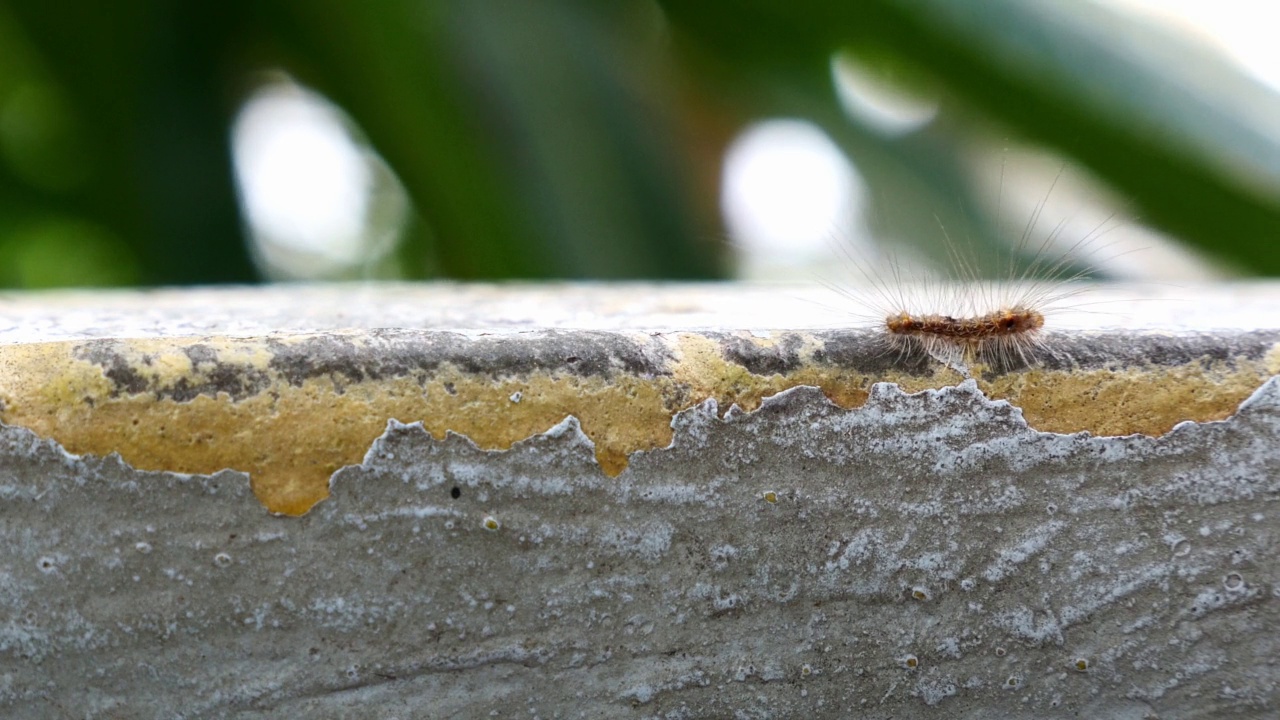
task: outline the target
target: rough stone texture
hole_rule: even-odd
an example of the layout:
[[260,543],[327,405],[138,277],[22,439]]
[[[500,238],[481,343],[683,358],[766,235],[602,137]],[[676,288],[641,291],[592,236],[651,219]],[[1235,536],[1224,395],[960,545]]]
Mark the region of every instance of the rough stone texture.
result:
[[436,442],[418,426],[393,423],[362,464],[335,475],[332,497],[302,519],[269,517],[238,473],[191,477],[133,472],[116,459],[77,459],[22,429],[4,428],[0,523],[5,539],[0,690],[8,717],[199,717],[238,713],[237,717],[733,717],[1041,717],[1061,715],[1180,718],[1276,713],[1280,615],[1278,544],[1280,385],[1273,379],[1230,421],[1180,427],[1162,439],[1033,433],[1009,404],[988,402],[972,385],[911,395],[880,384],[862,409],[841,411],[813,390],[789,390],[751,415],[702,406],[678,417],[673,447],[639,456],[619,479],[603,478],[573,419],[506,452],[482,452],[458,435]]
[[[437,439],[452,429],[487,449],[504,449],[573,415],[595,446],[596,459],[606,476],[620,475],[635,452],[668,446],[673,415],[708,399],[753,410],[766,397],[796,386],[815,386],[842,408],[860,407],[874,382],[892,382],[909,391],[955,385],[963,376],[924,353],[903,352],[872,327],[800,328],[754,324],[799,315],[782,294],[729,286],[552,286],[503,288],[395,285],[384,287],[277,288],[38,297],[0,300],[0,422],[33,430],[75,454],[119,455],[135,469],[204,474],[230,469],[248,472],[257,498],[272,512],[301,516],[326,497],[333,472],[359,461],[390,419],[421,423]],[[1186,322],[1170,334],[1149,311],[1153,326],[1067,333],[1056,315],[1034,365],[1009,372],[972,368],[985,395],[1017,404],[1032,427],[1042,431],[1162,435],[1180,422],[1226,419],[1267,378],[1280,372],[1280,331],[1248,328],[1208,330]],[[519,320],[529,308],[544,308],[549,327],[528,327]],[[1200,302],[1200,318],[1224,317],[1221,305]],[[695,328],[719,312],[727,324],[718,328]],[[1237,323],[1249,316],[1246,304],[1228,314]],[[685,314],[691,328],[669,326]],[[437,327],[446,320],[474,325]],[[1162,299],[1147,310],[1178,303]]]
[[[1075,717],[1142,718],[1275,717],[1280,703],[1280,380],[1270,379],[1228,420],[1181,424],[1162,436],[1101,437],[1035,431],[1009,402],[988,400],[975,382],[910,394],[889,383],[874,384],[860,407],[842,409],[813,387],[784,390],[750,413],[704,401],[674,416],[671,446],[632,454],[625,470],[613,479],[601,471],[592,442],[572,417],[504,451],[482,449],[458,434],[436,439],[420,425],[391,421],[360,463],[335,472],[329,497],[300,518],[273,517],[258,501],[242,471],[199,475],[138,471],[117,457],[75,456],[24,427],[0,428],[0,715],[7,717],[478,717],[563,718],[830,717],[903,718]],[[784,372],[756,354],[759,372]]]

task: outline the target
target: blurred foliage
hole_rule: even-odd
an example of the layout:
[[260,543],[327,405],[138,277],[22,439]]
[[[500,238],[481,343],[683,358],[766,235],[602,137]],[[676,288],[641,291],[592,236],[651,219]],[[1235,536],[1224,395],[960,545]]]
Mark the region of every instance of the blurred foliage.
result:
[[[721,272],[717,191],[720,155],[737,130],[755,118],[785,116],[811,118],[845,149],[874,189],[886,222],[909,234],[937,237],[935,214],[970,238],[990,235],[992,221],[977,211],[962,164],[966,138],[978,129],[1039,141],[1079,160],[1130,199],[1138,216],[1253,273],[1280,274],[1280,132],[1266,124],[1280,116],[1280,100],[1216,56],[1146,30],[1092,3],[1027,3],[1016,0],[864,0],[860,2],[737,0],[548,0],[532,3],[491,0],[268,0],[203,3],[0,0],[0,283],[10,286],[243,282],[257,279],[238,214],[228,148],[230,123],[263,72],[279,68],[342,105],[403,181],[419,213],[401,246],[399,267],[410,277],[713,277]],[[830,63],[838,52],[939,94],[942,115],[919,132],[889,137],[847,116],[834,93]]]

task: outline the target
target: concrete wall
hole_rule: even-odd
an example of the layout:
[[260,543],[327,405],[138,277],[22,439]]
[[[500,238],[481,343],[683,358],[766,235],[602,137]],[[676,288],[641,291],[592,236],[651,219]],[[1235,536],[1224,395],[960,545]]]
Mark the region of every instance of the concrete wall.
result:
[[[243,388],[245,372],[273,367],[244,360],[250,336],[155,344],[169,337],[53,338],[0,345],[0,707],[5,717],[1268,717],[1280,712],[1280,381],[1258,374],[1256,386],[1224,419],[1185,420],[1165,432],[1112,436],[1044,431],[992,389],[1003,387],[993,376],[907,393],[896,383],[865,383],[858,403],[829,390],[777,380],[880,367],[864,336],[820,333],[699,333],[745,374],[737,382],[766,382],[751,412],[688,391],[685,406],[668,415],[669,443],[629,452],[612,476],[600,464],[600,444],[620,441],[625,418],[596,413],[594,429],[572,416],[501,450],[425,428],[438,426],[441,405],[383,419],[380,432],[357,459],[326,476],[329,496],[296,518],[268,512],[255,470],[139,470],[116,453],[67,453],[96,419],[130,452],[115,406],[169,413],[145,415],[143,436],[194,427],[181,413],[211,418],[256,396],[125,370],[162,366],[199,344],[217,351],[181,370]],[[1052,387],[1056,373],[1086,375],[1093,356],[1130,390],[1132,408],[1171,407],[1141,397],[1172,393],[1189,409],[1238,380],[1241,369],[1275,362],[1273,334],[1102,336],[1058,345],[1064,357],[1015,375],[1024,386]],[[510,408],[556,404],[632,377],[679,378],[697,342],[644,334],[516,334],[506,339],[542,360],[470,370],[510,392],[511,382],[540,391],[505,395]],[[385,415],[367,365],[410,346],[373,342],[367,331],[307,330],[358,350],[311,375],[329,377],[328,416],[322,406],[225,438],[225,426],[179,438],[208,457],[246,457],[280,450],[269,433],[292,433],[304,467],[311,454],[310,435],[354,412],[351,396]],[[412,337],[419,359],[492,347],[482,335],[421,329]],[[439,393],[440,363],[406,363],[424,396],[452,403],[470,386]],[[286,404],[308,380],[271,377],[257,390]],[[600,374],[567,371],[597,348]],[[243,456],[208,454],[221,441],[244,451]],[[1118,348],[1150,344],[1125,363]],[[41,409],[55,419],[18,426]],[[487,404],[480,414],[494,423],[507,422]],[[140,366],[112,364],[136,351]],[[1201,369],[1181,385],[1168,378]]]

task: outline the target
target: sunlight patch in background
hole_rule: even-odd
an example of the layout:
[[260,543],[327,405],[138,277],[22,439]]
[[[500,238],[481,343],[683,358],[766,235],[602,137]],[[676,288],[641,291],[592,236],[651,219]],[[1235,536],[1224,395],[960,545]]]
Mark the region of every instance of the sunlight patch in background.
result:
[[1280,91],[1280,46],[1277,42],[1277,30],[1280,26],[1280,4],[1251,0],[1108,0],[1102,3],[1155,21],[1174,31],[1211,47],[1273,90]]
[[325,98],[292,82],[281,80],[263,86],[245,102],[232,128],[232,147],[238,193],[255,260],[269,279],[337,279],[397,277],[398,273],[392,255],[407,217],[408,203],[405,191],[385,163],[352,133],[350,121]]
[[856,241],[866,194],[863,181],[841,150],[814,124],[797,120],[770,120],[751,125],[736,138],[725,155],[720,206],[739,258],[739,277],[757,279],[812,279],[812,269],[830,261],[837,245]]
[[[1083,168],[1048,150],[994,137],[988,128],[953,122],[941,129],[933,128],[940,102],[916,87],[895,84],[890,72],[867,67],[854,57],[835,55],[831,63],[832,83],[849,122],[882,137],[911,141],[910,135],[936,133],[935,140],[957,144],[955,161],[971,193],[997,226],[992,241],[1007,248],[1008,256],[1040,252],[1055,260],[1070,258],[1101,279],[1204,281],[1222,277],[1222,271],[1172,238],[1145,226]],[[939,251],[921,253],[920,246],[897,237],[903,228],[886,227],[873,237],[867,218],[885,208],[871,209],[867,181],[845,154],[817,125],[797,120],[772,120],[748,126],[729,148],[724,161],[721,202],[723,216],[735,246],[739,278],[820,282],[837,286],[868,281],[887,271],[910,279],[954,273],[946,261],[957,252],[972,252],[965,237],[949,237],[936,208],[921,209],[936,216],[936,235],[924,239]],[[892,193],[876,202],[896,202]]]

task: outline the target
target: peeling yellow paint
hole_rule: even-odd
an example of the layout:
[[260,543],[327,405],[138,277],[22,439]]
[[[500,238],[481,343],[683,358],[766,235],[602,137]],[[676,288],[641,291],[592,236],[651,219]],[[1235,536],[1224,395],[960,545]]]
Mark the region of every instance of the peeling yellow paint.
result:
[[1271,374],[1266,363],[1239,360],[1234,363],[1194,364],[1170,367],[1142,367],[1117,370],[1079,370],[1072,372],[1049,372],[1038,370],[1000,377],[992,382],[978,382],[985,394],[994,399],[1004,399],[1021,408],[1029,425],[1045,432],[1068,433],[1088,431],[1096,435],[1117,435],[1140,434],[1159,436],[1186,419],[1201,422],[1226,419]]
[[[814,363],[811,359],[821,342],[805,335],[800,364],[785,374],[758,375],[727,359],[719,341],[692,332],[663,337],[675,354],[667,373],[641,376],[619,371],[599,376],[548,370],[501,376],[468,373],[450,363],[380,379],[339,380],[323,375],[292,381],[271,365],[275,354],[264,338],[181,338],[116,341],[111,347],[128,370],[154,387],[207,385],[217,372],[253,373],[261,381],[242,397],[206,392],[181,401],[154,391],[130,393],[106,376],[102,367],[76,353],[85,344],[71,341],[0,346],[0,420],[55,440],[74,453],[104,455],[115,452],[137,469],[209,474],[228,468],[249,473],[256,496],[272,512],[299,516],[328,495],[329,476],[343,466],[358,464],[390,419],[420,423],[437,439],[454,430],[486,449],[504,449],[573,415],[594,444],[601,469],[612,477],[624,471],[631,453],[669,445],[673,414],[713,397],[724,411],[732,404],[756,410],[764,398],[798,385],[819,386],[836,404],[849,409],[863,404],[874,381],[896,382],[909,392],[957,383],[958,375],[942,367],[931,377],[868,374]],[[1089,431],[1103,435],[1161,434],[1183,420],[1214,420],[1228,417],[1263,380],[1280,370],[1280,351],[1259,361],[1065,372],[1035,369],[979,382],[986,394],[1018,405],[1033,428],[1057,432]],[[215,359],[193,363],[190,351],[196,345]],[[764,349],[777,342],[773,338],[744,338]],[[272,337],[277,346],[301,342],[302,338]],[[355,335],[343,339],[358,346],[365,342]]]

